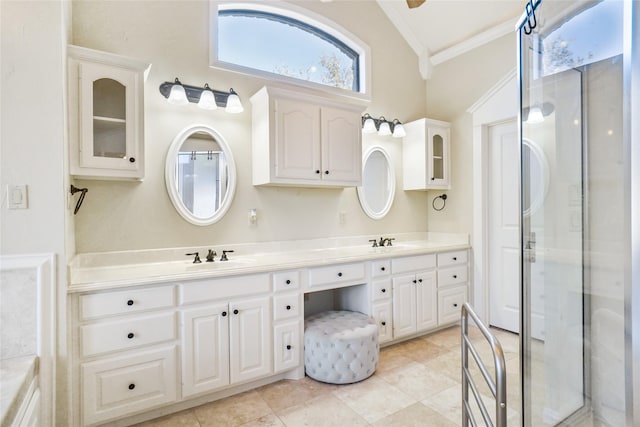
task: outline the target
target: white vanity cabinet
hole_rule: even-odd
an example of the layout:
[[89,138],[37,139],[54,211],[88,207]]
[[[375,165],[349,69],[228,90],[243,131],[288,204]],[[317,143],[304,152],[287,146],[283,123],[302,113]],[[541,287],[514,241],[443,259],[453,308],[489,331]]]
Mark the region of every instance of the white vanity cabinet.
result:
[[177,401],[178,397],[178,369],[177,344],[178,332],[175,314],[175,290],[172,285],[83,294],[77,298],[78,325],[75,331],[79,364],[81,399],[80,411],[83,425],[93,425],[141,412]]
[[437,326],[437,307],[436,264],[436,254],[432,254],[391,259],[391,263],[393,290],[393,317],[394,339],[425,331]]
[[380,345],[393,339],[393,303],[392,299],[393,293],[393,288],[391,278],[391,260],[375,260],[370,263],[371,273],[371,284],[370,288],[372,305],[371,306],[371,315],[375,320],[378,327],[378,337]]
[[302,285],[301,281],[302,277],[301,270],[274,272],[272,276],[273,287],[274,341],[273,345],[274,355],[274,374],[286,371],[302,366],[303,348],[303,327],[304,307],[303,296],[301,292]]
[[132,179],[141,180],[144,176],[144,83],[150,67],[150,63],[107,53],[70,45],[68,49],[68,83],[69,99],[70,173],[75,176],[92,179]]
[[450,124],[446,122],[423,118],[403,125],[407,134],[403,139],[403,190],[446,190],[451,188],[450,153]]
[[361,114],[364,109],[361,105],[353,105],[313,95],[267,87],[263,88],[251,97],[252,107],[252,139],[253,185],[272,185],[318,187],[353,187],[361,184]]
[[180,313],[182,332],[182,391],[183,397],[209,392],[228,385],[237,384],[268,375],[272,373],[272,341],[271,300],[268,274],[250,275],[208,280],[194,281],[179,285]]
[[457,322],[460,318],[462,305],[468,300],[468,250],[460,250],[460,251],[437,253],[438,277],[438,325],[441,326]]

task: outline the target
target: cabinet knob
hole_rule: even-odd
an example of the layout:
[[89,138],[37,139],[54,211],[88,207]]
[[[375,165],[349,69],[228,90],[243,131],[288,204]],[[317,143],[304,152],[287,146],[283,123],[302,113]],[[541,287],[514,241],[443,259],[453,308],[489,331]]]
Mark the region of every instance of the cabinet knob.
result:
[[418,282],[421,283],[424,281],[422,279],[418,279]]
[[227,313],[228,312],[224,311],[221,313],[222,317],[226,317],[227,315]]
[[127,337],[129,338],[127,339],[133,339],[135,335],[133,334],[135,333],[130,333],[132,332],[128,333]]
[[291,284],[291,280],[288,279],[284,282],[288,285]]
[[287,350],[291,350],[292,346],[291,345],[287,345],[286,348]]
[[135,161],[136,161],[134,157],[130,157],[129,159],[130,163],[135,163]]
[[291,310],[291,306],[289,305],[287,305],[286,308],[286,310]]
[[386,322],[384,321],[382,321],[381,324],[382,326],[386,326]]
[[413,282],[414,284],[417,283],[417,280],[414,279]]
[[454,307],[458,307],[458,304],[456,303],[453,304]]
[[431,177],[431,180],[434,181],[435,179],[435,177]]
[[320,174],[320,170],[316,170],[315,172],[316,174]]
[[233,312],[233,314],[237,314],[236,315],[239,313],[238,309],[234,309]]
[[325,175],[328,175],[330,173],[328,172],[330,171],[326,170],[324,171]]
[[131,390],[135,389],[135,385],[136,384],[132,383],[130,385],[129,383],[128,389]]
[[127,301],[127,305],[130,306],[132,306],[134,303],[134,301],[130,299]]
[[386,289],[384,288],[380,290],[382,291],[380,292],[385,293],[386,291]]
[[456,261],[457,259],[457,257],[453,257],[453,261]]
[[456,279],[457,277],[457,275],[453,275],[453,278]]
[[381,271],[385,271],[387,269],[384,267],[385,266],[381,267]]
[[342,272],[338,272],[337,276],[338,274],[338,277],[342,277],[343,273],[342,275]]

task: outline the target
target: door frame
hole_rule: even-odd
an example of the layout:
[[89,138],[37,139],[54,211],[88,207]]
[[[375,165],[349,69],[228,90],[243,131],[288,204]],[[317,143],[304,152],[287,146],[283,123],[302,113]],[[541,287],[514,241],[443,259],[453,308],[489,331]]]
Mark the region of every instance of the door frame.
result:
[[471,106],[466,111],[472,115],[473,129],[473,223],[472,245],[473,261],[473,281],[474,285],[472,301],[476,312],[482,321],[487,325],[489,320],[489,265],[488,261],[489,249],[488,241],[489,235],[488,171],[489,159],[489,128],[493,125],[518,118],[519,98],[515,67]]

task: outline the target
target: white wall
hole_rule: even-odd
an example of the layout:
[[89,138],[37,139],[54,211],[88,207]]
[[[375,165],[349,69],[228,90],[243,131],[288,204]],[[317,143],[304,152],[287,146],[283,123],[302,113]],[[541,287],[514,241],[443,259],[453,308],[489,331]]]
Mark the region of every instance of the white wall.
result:
[[[208,68],[208,24],[209,6],[207,1],[174,2],[160,1],[97,1],[73,3],[73,44],[147,60],[153,64],[145,87],[146,177],[143,183],[78,181],[76,185],[89,188],[83,207],[76,217],[76,239],[78,252],[86,252],[184,246],[194,246],[367,234],[385,234],[427,230],[427,197],[425,193],[397,191],[393,207],[385,219],[377,221],[369,219],[360,208],[355,189],[254,188],[251,183],[251,108],[249,97],[268,82],[260,79]],[[205,227],[193,226],[183,220],[172,207],[166,192],[163,173],[166,152],[172,139],[182,128],[194,123],[209,124],[221,133],[229,143],[234,153],[238,174],[237,192],[230,210],[219,223]],[[372,102],[367,111],[373,115],[409,121],[425,115],[425,82],[420,78],[416,56],[375,3],[363,7],[362,1],[345,1],[325,3],[300,1],[298,5],[335,21],[369,45],[372,52]],[[158,84],[177,77],[185,84],[201,85],[207,82],[214,88],[225,90],[231,86],[241,95],[246,111],[238,115],[228,115],[224,111],[204,112],[193,105],[182,107],[170,106],[158,92]],[[401,140],[365,135],[363,149],[374,143],[382,144],[390,153],[398,179],[397,186],[401,190]],[[247,213],[250,208],[258,208],[258,227],[248,227]],[[346,212],[346,223],[339,224],[339,211]]]
[[[64,397],[67,385],[65,364],[66,348],[66,246],[73,247],[73,235],[65,232],[66,223],[73,223],[64,203],[69,181],[66,177],[66,153],[65,60],[70,24],[70,2],[48,1],[0,1],[1,114],[0,129],[0,186],[2,193],[2,204],[0,210],[0,255],[52,254],[56,257],[57,283],[54,283],[58,303],[57,316],[58,335],[57,340],[58,364],[57,400],[60,425],[64,425],[66,401]],[[29,205],[27,210],[7,210],[6,189],[7,184],[28,184]]]

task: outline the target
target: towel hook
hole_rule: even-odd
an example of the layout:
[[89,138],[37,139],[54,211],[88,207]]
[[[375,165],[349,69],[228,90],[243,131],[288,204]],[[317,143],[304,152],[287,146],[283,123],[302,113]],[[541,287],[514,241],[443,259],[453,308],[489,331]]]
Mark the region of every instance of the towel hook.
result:
[[530,35],[535,27],[537,26],[537,23],[535,15],[535,9],[533,5],[533,0],[529,0],[525,8],[527,16],[527,20],[524,26],[524,30],[525,34]]

